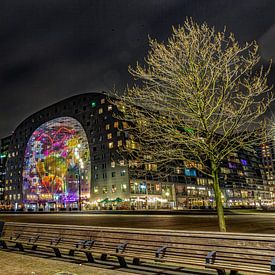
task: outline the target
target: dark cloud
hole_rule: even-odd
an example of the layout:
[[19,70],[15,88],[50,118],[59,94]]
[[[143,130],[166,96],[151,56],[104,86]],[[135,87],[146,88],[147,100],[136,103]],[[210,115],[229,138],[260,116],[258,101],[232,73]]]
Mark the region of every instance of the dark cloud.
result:
[[[209,25],[213,25],[218,29],[222,29],[226,25],[228,30],[234,33],[240,42],[255,40],[259,42],[264,60],[275,59],[275,26],[275,1],[271,0],[206,0],[99,0],[38,0],[2,0],[0,6],[0,137],[11,133],[18,123],[37,110],[71,95],[85,91],[97,91],[108,90],[113,88],[122,89],[131,81],[127,69],[129,64],[134,65],[137,61],[142,62],[148,48],[148,35],[164,41],[171,32],[171,26],[182,24],[187,16],[191,16],[198,22],[206,21]],[[271,70],[271,83],[275,82],[275,71]]]

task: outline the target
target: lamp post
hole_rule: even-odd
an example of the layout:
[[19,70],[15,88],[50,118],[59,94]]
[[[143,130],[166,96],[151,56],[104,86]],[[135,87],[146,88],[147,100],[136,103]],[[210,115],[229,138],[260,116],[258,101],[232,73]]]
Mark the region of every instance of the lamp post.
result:
[[81,148],[81,144],[78,144],[76,148],[74,149],[74,153],[78,166],[77,165],[78,169],[78,191],[79,195],[78,204],[78,210],[80,211],[82,210],[81,199],[81,169],[85,168],[84,167],[83,161],[80,157],[79,149]]
[[82,210],[81,207],[82,209],[81,204],[81,185],[80,170],[80,166],[78,166],[78,187],[79,191],[78,189],[79,193],[78,208],[80,212]]

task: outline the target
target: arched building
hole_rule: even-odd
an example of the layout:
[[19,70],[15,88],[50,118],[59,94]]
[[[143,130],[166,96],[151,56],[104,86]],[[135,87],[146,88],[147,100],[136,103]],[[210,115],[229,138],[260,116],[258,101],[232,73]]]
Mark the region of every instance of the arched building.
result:
[[[103,199],[114,200],[118,198],[124,200],[129,198],[128,172],[121,157],[117,152],[117,146],[121,146],[125,139],[118,129],[120,125],[118,120],[114,118],[115,107],[109,102],[104,94],[94,93],[87,93],[68,98],[37,112],[26,119],[16,128],[11,137],[6,166],[5,189],[5,199],[16,208],[24,207],[30,209],[58,209],[78,208],[80,203],[99,201]],[[113,160],[120,161],[120,165],[114,165]]]

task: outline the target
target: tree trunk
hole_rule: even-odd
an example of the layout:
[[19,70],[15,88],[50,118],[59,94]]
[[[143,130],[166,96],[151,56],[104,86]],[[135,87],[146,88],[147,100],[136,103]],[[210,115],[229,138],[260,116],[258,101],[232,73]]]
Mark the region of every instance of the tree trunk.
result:
[[222,200],[221,191],[219,184],[218,171],[217,165],[216,164],[212,162],[211,165],[213,182],[213,186],[215,195],[216,208],[218,217],[219,225],[219,230],[222,232],[226,232],[226,227],[224,213]]

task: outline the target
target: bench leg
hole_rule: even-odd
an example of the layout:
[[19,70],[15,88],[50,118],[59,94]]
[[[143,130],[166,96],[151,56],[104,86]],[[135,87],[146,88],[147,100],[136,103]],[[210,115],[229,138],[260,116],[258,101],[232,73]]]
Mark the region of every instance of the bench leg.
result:
[[74,256],[75,251],[71,249],[72,250],[70,250],[68,255],[70,256]]
[[37,249],[37,245],[33,245],[31,249],[31,250],[36,251]]
[[107,260],[107,254],[102,254],[101,256],[101,260]]
[[7,249],[7,245],[5,241],[1,240],[0,242],[0,246],[2,246],[2,248]]
[[92,252],[88,252],[86,251],[85,253],[88,260],[88,262],[93,263],[94,263],[94,259],[91,253]]
[[15,247],[19,249],[20,251],[24,251],[24,248],[22,244],[20,243],[16,243]]
[[120,256],[117,256],[119,263],[121,267],[127,267],[127,264],[124,257]]
[[139,265],[140,263],[140,259],[138,258],[133,258],[133,265]]
[[54,247],[53,248],[54,252],[57,258],[58,256],[60,259],[61,255],[60,250],[58,248]]
[[231,270],[230,273],[230,275],[238,275],[238,271],[234,270]]
[[217,274],[220,275],[226,275],[226,274],[225,270],[221,269],[217,269]]

